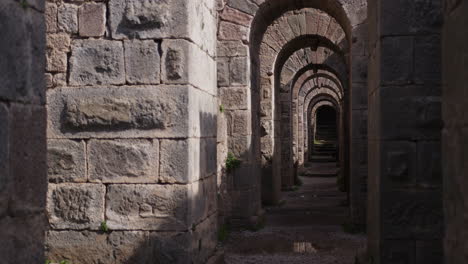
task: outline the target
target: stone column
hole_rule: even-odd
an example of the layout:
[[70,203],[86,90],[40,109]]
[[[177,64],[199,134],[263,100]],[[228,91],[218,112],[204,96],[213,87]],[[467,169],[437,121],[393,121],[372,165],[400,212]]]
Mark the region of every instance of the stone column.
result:
[[370,56],[368,90],[369,108],[368,139],[369,177],[369,204],[368,219],[369,251],[374,263],[442,263],[442,233],[443,233],[440,136],[441,130],[441,53],[441,39],[442,7],[441,0],[423,1],[406,0],[402,1],[386,0],[369,1],[369,42]]
[[216,22],[214,1],[202,0],[148,1],[132,0],[111,0],[107,2],[97,1],[77,1],[70,3],[51,1],[47,2],[48,60],[46,76],[51,80],[48,92],[48,129],[49,179],[48,208],[50,227],[47,240],[48,259],[55,261],[67,259],[75,263],[206,263],[216,244],[217,219],[216,188],[216,125],[217,103],[215,51],[216,47]]
[[0,202],[0,254],[2,263],[44,263],[44,237],[46,225],[45,208],[47,187],[46,160],[46,123],[44,71],[45,65],[45,44],[44,1],[27,1],[1,0],[0,5],[0,26],[2,37],[0,44]]
[[445,231],[445,263],[465,263],[468,256],[468,231],[466,227],[466,218],[468,195],[467,191],[468,182],[467,178],[468,150],[468,114],[468,106],[467,89],[468,77],[467,73],[468,67],[468,33],[466,29],[468,22],[467,14],[468,10],[468,1],[454,1],[446,0],[445,5],[445,23],[443,29],[443,103],[442,107],[444,124],[444,128],[442,136],[443,143],[442,145],[444,189]]
[[351,120],[349,123],[351,127],[350,131],[351,135],[350,144],[350,176],[349,189],[350,205],[352,222],[361,227],[365,226],[366,219],[367,185],[367,96],[366,92],[368,55],[367,40],[368,30],[366,21],[354,27],[352,32],[353,36],[353,41],[351,55],[351,87],[350,94]]

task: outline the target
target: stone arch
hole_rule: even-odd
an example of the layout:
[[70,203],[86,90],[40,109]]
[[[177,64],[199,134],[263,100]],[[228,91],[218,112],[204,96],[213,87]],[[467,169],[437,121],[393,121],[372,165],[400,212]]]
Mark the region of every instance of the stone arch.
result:
[[[241,158],[251,165],[249,170],[260,169],[262,162],[267,161],[265,154],[273,156],[274,150],[264,154],[262,150],[266,146],[273,146],[273,140],[261,136],[264,131],[274,127],[271,121],[263,122],[256,116],[258,112],[261,116],[279,109],[272,109],[272,105],[258,103],[263,96],[272,96],[258,88],[264,85],[272,86],[272,79],[265,73],[272,72],[275,57],[269,59],[264,67],[260,62],[260,53],[269,54],[275,53],[287,40],[278,30],[271,31],[271,36],[277,36],[278,44],[260,46],[263,38],[268,38],[267,29],[272,26],[277,28],[280,23],[286,21],[290,32],[286,32],[286,34],[296,31],[298,37],[302,33],[314,34],[318,33],[318,26],[327,23],[327,31],[323,30],[322,32],[339,32],[338,28],[343,28],[343,34],[329,34],[334,37],[345,35],[339,47],[346,51],[345,58],[349,58],[353,28],[361,24],[363,20],[361,14],[365,14],[366,6],[366,1],[362,0],[349,2],[332,0],[324,1],[309,1],[289,2],[272,0],[257,4],[250,1],[230,0],[225,6],[221,5],[218,35],[218,83],[221,82],[219,94],[223,105],[228,105],[227,113],[239,112],[229,98],[242,98],[242,102],[247,102],[246,106],[249,113],[244,117],[248,124],[246,132],[242,136],[236,135],[225,140],[229,150],[235,149],[238,154],[246,154]],[[252,185],[248,189],[238,190],[248,192],[252,198],[261,191]],[[315,13],[320,17],[314,21],[309,20]],[[292,15],[289,21],[282,16],[288,13]],[[316,9],[313,14],[301,9]],[[250,210],[255,213],[258,208]],[[301,27],[307,24],[312,27]],[[233,127],[227,127],[229,132]],[[351,60],[347,59],[349,65]],[[346,68],[345,72],[350,72]]]

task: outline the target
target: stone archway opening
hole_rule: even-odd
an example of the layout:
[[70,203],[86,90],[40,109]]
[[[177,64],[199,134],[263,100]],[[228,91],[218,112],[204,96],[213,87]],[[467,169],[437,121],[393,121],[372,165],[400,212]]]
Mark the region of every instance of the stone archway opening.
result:
[[312,136],[313,136],[312,154],[311,160],[314,161],[314,159],[325,159],[333,162],[337,162],[337,152],[338,146],[337,137],[338,133],[337,118],[337,112],[332,106],[328,105],[321,105],[317,110],[315,114],[315,118],[316,122],[312,124],[314,132]]

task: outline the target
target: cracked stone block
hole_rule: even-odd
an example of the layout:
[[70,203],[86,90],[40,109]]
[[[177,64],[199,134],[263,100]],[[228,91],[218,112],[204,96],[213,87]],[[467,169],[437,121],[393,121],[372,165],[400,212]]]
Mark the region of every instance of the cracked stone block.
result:
[[48,163],[48,173],[49,181],[54,183],[65,182],[86,182],[87,179],[86,175],[85,146],[83,142],[68,140],[48,140],[48,147],[47,155]]
[[96,37],[103,36],[105,32],[106,28],[106,9],[105,4],[101,3],[94,3],[86,3],[80,7],[79,12],[79,35],[86,37]]
[[126,78],[128,83],[133,84],[156,84],[160,82],[160,57],[157,43],[151,40],[143,41],[131,40],[133,41],[124,41],[126,68]]
[[192,220],[190,216],[189,201],[190,194],[186,185],[145,185],[136,184],[132,185],[109,185],[106,197],[106,213],[108,226],[112,229],[125,229],[130,230],[134,229],[147,230],[185,230],[189,228]]
[[157,140],[90,140],[88,147],[88,162],[89,176],[91,181],[110,183],[156,183],[158,180],[158,160],[159,144]]
[[101,222],[104,221],[104,204],[105,186],[97,184],[87,184],[68,183],[64,184],[49,184],[47,211],[48,209],[49,221],[52,227],[56,229],[90,229],[95,230],[99,229]]
[[76,40],[72,45],[72,55],[70,59],[70,85],[77,85],[116,84],[121,84],[125,83],[125,76],[123,46],[121,42],[105,40]]

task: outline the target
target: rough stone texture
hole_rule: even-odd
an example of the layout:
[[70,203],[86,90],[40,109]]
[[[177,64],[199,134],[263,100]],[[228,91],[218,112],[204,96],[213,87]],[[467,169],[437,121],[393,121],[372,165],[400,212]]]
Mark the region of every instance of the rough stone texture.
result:
[[161,142],[160,177],[161,182],[168,183],[189,183],[214,174],[216,170],[216,145],[214,139],[191,139],[186,141],[176,140],[164,140]]
[[47,157],[48,159],[48,171],[49,181],[54,183],[65,182],[87,182],[87,177],[85,157],[85,146],[84,142],[67,140],[49,140],[48,145]]
[[157,140],[91,140],[88,144],[88,151],[87,155],[88,159],[89,179],[93,182],[116,183],[156,183],[158,180],[158,162],[159,144]]
[[446,0],[445,5],[445,24],[443,28],[442,52],[443,74],[442,108],[444,127],[442,135],[442,154],[444,194],[445,234],[444,246],[445,252],[445,263],[463,263],[468,257],[466,249],[468,245],[468,232],[465,226],[467,199],[466,189],[468,185],[465,175],[467,170],[468,144],[467,145],[468,131],[466,110],[467,112],[466,82],[468,81],[466,73],[468,66],[466,59],[468,52],[467,46],[468,40],[468,35],[465,29],[468,22],[466,15],[468,11],[468,1],[454,1]]
[[116,39],[138,38],[143,39],[178,38],[182,39],[186,38],[190,38],[200,47],[211,55],[214,55],[215,46],[216,22],[215,18],[211,11],[214,9],[214,1],[202,2],[204,1],[192,1],[178,0],[170,2],[168,1],[159,1],[119,0],[113,0],[109,2],[110,16],[110,26],[112,37]]
[[70,59],[70,84],[72,85],[123,84],[125,81],[125,74],[123,48],[122,43],[104,40],[75,40],[72,45],[72,55]]
[[106,26],[106,6],[101,3],[91,3],[93,2],[84,4],[80,7],[78,16],[79,20],[79,35],[85,37],[99,37],[105,34]]
[[[49,67],[46,74],[48,85],[48,128],[49,150],[56,150],[51,157],[50,182],[49,195],[50,229],[46,251],[49,259],[56,261],[67,259],[72,263],[206,263],[207,258],[212,255],[216,242],[217,195],[216,184],[216,116],[218,109],[216,83],[216,17],[214,0],[194,0],[158,1],[152,0],[64,1],[49,0],[47,11]],[[163,145],[163,142],[190,142],[190,147],[173,152],[174,145]],[[106,221],[111,230],[110,234],[99,231],[102,220]],[[248,16],[235,12],[231,14],[248,21]]]
[[0,2],[0,26],[3,38],[0,44],[0,80],[1,84],[0,93],[0,193],[0,254],[2,263],[44,263],[44,238],[47,222],[45,213],[47,185],[46,134],[45,124],[46,120],[45,97],[46,84],[44,75],[45,67],[46,32],[44,11],[45,7],[44,1],[28,1],[26,6],[22,7],[18,1],[6,0]]
[[58,30],[64,32],[73,34],[78,33],[78,8],[77,6],[72,4],[62,3],[58,8]]
[[104,221],[104,203],[105,185],[95,184],[63,183],[65,184],[49,184],[48,203],[47,208],[49,216],[49,221],[52,227],[58,229],[87,229],[98,230],[102,221]]
[[[163,55],[161,59],[163,65],[161,74],[163,83],[170,84],[190,84],[211,94],[216,96],[216,62],[198,47],[192,43],[184,40],[165,40],[162,44]],[[204,67],[200,67],[199,65],[205,65]]]
[[158,49],[158,44],[151,40],[145,41],[133,41],[124,41],[126,77],[127,82],[131,84],[158,84],[160,81],[160,57]]
[[[436,158],[440,155],[441,114],[440,99],[441,94],[439,73],[441,67],[431,63],[440,60],[440,53],[430,50],[440,50],[440,24],[441,1],[418,2],[410,1],[391,1],[382,0],[369,2],[370,52],[368,92],[369,100],[369,154],[369,208],[368,212],[369,254],[378,263],[419,263],[430,258],[432,263],[442,263],[442,255],[440,250],[426,250],[441,244],[443,233],[442,192],[440,166],[441,160]],[[412,54],[426,53],[433,54],[437,58],[425,57],[414,58]],[[417,48],[419,39],[426,39],[423,49]],[[411,67],[414,59],[420,60],[417,64],[419,68]],[[432,156],[421,154],[428,149]],[[436,76],[425,74],[429,72],[436,74]],[[431,35],[424,38],[420,35]]]
[[187,187],[176,185],[109,185],[106,197],[106,209],[107,223],[111,229],[127,229],[150,230],[185,230],[189,228],[191,224],[188,199],[191,195],[188,191]]
[[50,135],[60,136],[65,135],[73,137],[89,137],[96,134],[105,137],[118,134],[133,137],[140,135],[158,135],[185,136],[188,132],[187,124],[183,120],[188,121],[188,113],[184,108],[189,102],[187,90],[180,87],[152,87],[110,87],[108,88],[90,88],[54,90],[49,93],[49,100],[52,107],[49,112]]

